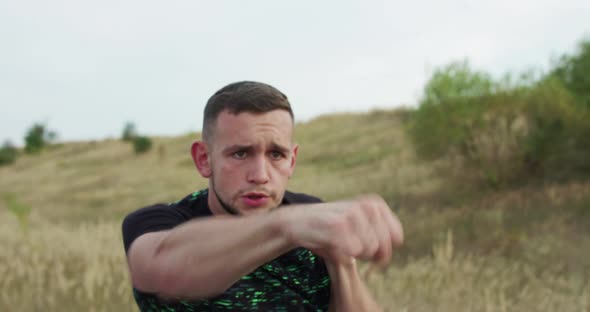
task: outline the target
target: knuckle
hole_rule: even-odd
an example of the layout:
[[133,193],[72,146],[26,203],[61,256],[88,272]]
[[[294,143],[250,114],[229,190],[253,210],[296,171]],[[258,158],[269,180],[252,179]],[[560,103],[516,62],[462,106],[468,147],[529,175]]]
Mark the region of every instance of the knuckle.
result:
[[354,209],[348,209],[343,215],[343,221],[344,221],[346,225],[352,225],[357,220],[358,216],[358,212]]
[[388,207],[387,203],[380,197],[376,195],[369,195],[360,199],[359,202],[363,210],[364,211],[368,214],[372,216],[376,215],[381,214],[381,211]]
[[336,217],[330,219],[326,221],[325,225],[330,232],[336,232],[336,233],[340,232],[346,228],[346,220],[340,217]]
[[369,248],[371,255],[372,255],[376,254],[379,249],[380,245],[378,241],[376,240],[372,240],[370,244],[370,248]]
[[365,210],[367,213],[369,217],[376,217],[379,213],[379,209],[378,205],[375,204],[377,203],[372,202],[368,204],[367,203]]

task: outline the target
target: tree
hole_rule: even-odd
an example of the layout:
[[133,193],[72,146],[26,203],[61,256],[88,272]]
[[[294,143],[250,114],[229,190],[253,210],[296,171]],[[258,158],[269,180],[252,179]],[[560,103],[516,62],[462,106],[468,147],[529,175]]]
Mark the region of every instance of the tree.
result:
[[131,122],[127,122],[124,127],[124,128],[121,139],[124,141],[132,141],[138,135],[137,132],[135,124]]
[[453,62],[436,70],[424,88],[424,95],[420,103],[421,106],[426,105],[443,105],[453,103],[457,100],[468,98],[477,98],[492,93],[496,85],[488,73],[472,70],[467,61],[461,61],[459,62]]
[[586,109],[590,111],[590,38],[580,41],[577,52],[572,55],[564,55],[556,62],[551,74],[561,80],[566,88],[575,96],[579,104]]
[[45,145],[44,134],[45,130],[45,126],[40,124],[34,124],[28,131],[25,137],[25,152],[31,154],[35,153],[39,153]]
[[450,150],[463,147],[466,141],[470,140],[473,129],[480,123],[485,106],[481,98],[493,93],[497,85],[487,73],[471,69],[467,61],[454,62],[435,70],[432,76],[425,86],[424,91],[419,107],[413,115],[413,121],[411,125],[411,134],[420,155],[429,158],[437,158],[444,155]]
[[9,141],[6,141],[0,149],[0,165],[6,165],[14,163],[16,160],[18,152],[15,146]]
[[47,129],[46,125],[39,123],[35,123],[27,132],[25,136],[25,152],[30,154],[34,154],[38,153],[46,146],[50,144],[55,141],[57,137],[57,132]]

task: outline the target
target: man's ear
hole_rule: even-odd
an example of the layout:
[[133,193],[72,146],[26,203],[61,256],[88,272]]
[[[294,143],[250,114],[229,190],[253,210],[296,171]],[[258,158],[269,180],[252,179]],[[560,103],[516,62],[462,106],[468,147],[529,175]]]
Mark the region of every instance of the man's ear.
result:
[[289,175],[289,178],[293,175],[296,163],[297,153],[298,155],[298,149],[299,147],[296,143],[293,147],[292,155],[291,159]]
[[212,172],[210,163],[209,158],[209,152],[207,146],[204,141],[195,141],[192,145],[191,150],[191,154],[195,165],[202,177],[207,178],[211,176]]

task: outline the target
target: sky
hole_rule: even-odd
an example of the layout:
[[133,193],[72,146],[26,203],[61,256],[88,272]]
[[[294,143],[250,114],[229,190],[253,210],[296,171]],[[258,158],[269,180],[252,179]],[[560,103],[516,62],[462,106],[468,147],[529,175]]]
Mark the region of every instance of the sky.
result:
[[548,69],[551,60],[565,53],[572,53],[580,39],[590,36],[590,0],[402,1],[307,1],[249,1],[51,0],[0,0],[0,138],[21,145],[27,129],[37,121],[58,132],[59,141],[97,140],[120,136],[126,122],[133,121],[142,135],[178,135],[201,130],[203,105],[213,93],[228,83],[244,80],[262,81],[277,87],[289,97],[297,120],[302,121],[327,113],[416,105],[424,86],[434,69],[454,61],[467,59],[472,67],[498,76],[508,72],[517,72],[532,68]]

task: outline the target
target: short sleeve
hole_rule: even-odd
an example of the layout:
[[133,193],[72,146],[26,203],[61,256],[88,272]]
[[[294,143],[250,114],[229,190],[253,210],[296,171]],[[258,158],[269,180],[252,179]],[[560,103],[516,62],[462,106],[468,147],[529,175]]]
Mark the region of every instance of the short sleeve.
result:
[[128,215],[124,220],[122,226],[122,232],[125,251],[127,253],[134,240],[146,233],[161,231],[170,229],[186,221],[186,218],[172,206],[164,204],[159,204],[143,208],[142,208]]

